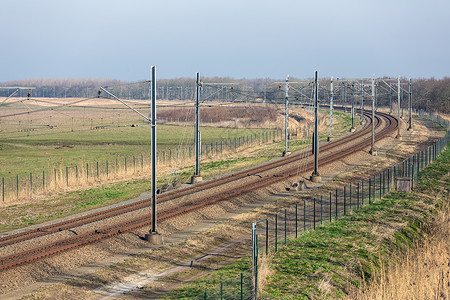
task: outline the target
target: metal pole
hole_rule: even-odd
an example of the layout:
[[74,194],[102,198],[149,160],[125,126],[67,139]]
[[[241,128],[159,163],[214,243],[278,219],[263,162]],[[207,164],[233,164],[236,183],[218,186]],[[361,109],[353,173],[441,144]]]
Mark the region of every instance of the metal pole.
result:
[[355,103],[354,99],[355,95],[356,95],[354,91],[354,83],[352,83],[352,96],[353,96],[351,100],[351,127],[350,131],[354,131],[355,127],[354,126],[354,101]]
[[344,112],[347,112],[347,93],[346,88],[346,84],[344,81]]
[[200,150],[199,129],[199,102],[200,82],[200,76],[198,71],[196,74],[196,92],[195,113],[195,148],[195,171],[194,176],[199,178],[200,174],[200,167],[199,160]]
[[320,182],[321,180],[318,169],[318,164],[319,146],[318,125],[318,73],[319,72],[315,71],[314,80],[314,101],[315,99],[314,112],[315,123],[314,130],[314,171],[311,176],[311,181],[314,182]]
[[400,107],[401,91],[400,80],[400,76],[398,76],[398,108],[398,132],[396,138],[397,139],[402,139],[402,137],[400,133]]
[[364,82],[362,82],[361,93],[362,93],[361,106],[361,115],[360,124],[364,123],[363,122],[364,114]]
[[330,90],[330,133],[328,139],[328,141],[332,140],[332,132],[333,114],[333,100],[334,92],[333,81],[333,77],[331,77]]
[[390,115],[392,112],[392,90],[391,83],[389,83],[390,98]]
[[286,78],[285,97],[285,151],[283,152],[283,156],[285,156],[289,154],[289,120],[288,122],[289,116],[288,98],[289,84],[289,75],[287,75]]
[[371,148],[369,152],[372,155],[377,155],[377,153],[374,145],[375,141],[375,82],[374,75],[372,75],[372,143]]
[[151,66],[151,77],[152,75],[151,85],[152,89],[151,94],[151,142],[152,174],[152,178],[151,182],[152,186],[152,226],[151,233],[157,233],[157,226],[156,201],[157,203],[156,194],[157,189],[156,184],[156,93],[155,95],[156,87],[156,73],[155,66]]
[[412,81],[413,80],[409,79],[409,124],[408,131],[409,131],[413,130],[412,125]]

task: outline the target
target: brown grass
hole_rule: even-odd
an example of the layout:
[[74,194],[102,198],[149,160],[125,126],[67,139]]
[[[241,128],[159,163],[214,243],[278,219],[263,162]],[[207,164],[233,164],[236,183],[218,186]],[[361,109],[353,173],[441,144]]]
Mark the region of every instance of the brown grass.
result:
[[267,255],[264,254],[259,258],[258,263],[258,295],[262,295],[264,287],[267,284],[269,276],[273,273],[273,270],[270,268],[271,254]]
[[362,288],[351,293],[349,299],[450,299],[450,210],[447,206],[447,209],[441,212],[428,228],[429,233],[425,240],[420,244],[404,253],[399,253],[398,257],[392,258],[390,264],[381,268],[378,274],[367,288]]

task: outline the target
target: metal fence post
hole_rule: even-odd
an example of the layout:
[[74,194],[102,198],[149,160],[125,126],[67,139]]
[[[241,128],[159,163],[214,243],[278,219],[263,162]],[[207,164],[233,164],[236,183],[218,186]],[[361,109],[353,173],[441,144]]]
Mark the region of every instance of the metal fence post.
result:
[[298,235],[298,205],[296,202],[295,207],[295,236],[297,239]]
[[350,213],[352,210],[352,185],[350,182],[349,191],[349,203]]
[[286,245],[287,241],[287,209],[285,209],[284,214],[285,219],[284,222],[284,245]]
[[265,240],[266,246],[266,250],[265,248],[266,255],[268,255],[269,243],[269,220],[270,219],[266,218],[266,242]]
[[379,197],[381,200],[382,196],[382,175],[380,172],[379,176],[379,180],[380,178],[379,183],[380,183],[379,186],[379,196],[381,197]]
[[306,230],[306,200],[304,200],[303,203],[304,204],[303,207],[303,221],[304,233]]
[[360,206],[360,193],[359,195],[360,191],[360,184],[358,181],[357,186],[357,210],[359,210]]
[[369,177],[369,204],[373,203],[371,201],[371,180]]
[[244,299],[243,294],[243,274],[241,271],[241,279],[240,284],[241,300],[242,300]]
[[320,211],[320,223],[322,226],[323,222],[323,196],[321,195]]
[[345,217],[346,213],[346,188],[345,184],[343,189],[344,197],[344,206],[343,211],[344,211],[343,213]]
[[329,220],[331,224],[332,218],[332,193],[330,190],[329,195]]
[[278,242],[277,243],[278,233],[278,217],[276,213],[275,218],[275,252],[277,252],[277,248]]
[[315,229],[316,221],[316,198],[313,198],[313,229]]
[[364,205],[364,180],[362,180],[361,183],[361,201],[363,207]]
[[336,189],[335,196],[335,219],[338,219],[338,189]]

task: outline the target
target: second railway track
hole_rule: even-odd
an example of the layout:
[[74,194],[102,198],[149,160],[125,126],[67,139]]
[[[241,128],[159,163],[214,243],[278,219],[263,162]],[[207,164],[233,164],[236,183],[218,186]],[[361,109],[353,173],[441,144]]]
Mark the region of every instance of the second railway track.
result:
[[[88,244],[125,232],[151,224],[151,219],[149,215],[142,216],[66,238],[24,251],[5,256],[0,258],[0,270],[5,270]],[[202,207],[239,196],[297,175],[299,170],[298,164],[278,172],[274,171],[270,174],[244,183],[238,188],[233,188],[219,194],[207,195],[158,211],[158,221],[163,221],[172,217],[193,211]],[[9,246],[47,235],[66,230],[71,230],[78,227],[149,207],[150,198],[132,203],[61,222],[14,234],[0,238],[0,248]],[[239,186],[239,180],[276,169],[282,166],[303,160],[303,166],[302,171],[307,171],[313,167],[309,152],[305,149],[299,153],[243,171],[224,176],[218,179],[204,182],[185,188],[167,193],[158,197],[158,205],[206,190],[211,190],[224,184],[235,183]],[[319,159],[320,165],[341,159],[346,156],[370,145],[371,141],[371,119],[366,115],[367,121],[365,127],[353,134],[321,146]],[[387,114],[377,113],[375,120],[377,130],[377,141],[397,130],[398,123],[397,119]]]

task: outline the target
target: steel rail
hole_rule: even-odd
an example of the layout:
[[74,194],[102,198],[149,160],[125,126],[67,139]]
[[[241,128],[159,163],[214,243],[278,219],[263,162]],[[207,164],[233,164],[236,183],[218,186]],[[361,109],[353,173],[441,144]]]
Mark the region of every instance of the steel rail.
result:
[[[143,200],[98,212],[83,216],[29,230],[6,236],[0,238],[0,248],[4,247],[34,238],[36,238],[62,231],[72,229],[80,226],[110,218],[123,214],[149,207],[150,205],[150,199]],[[218,186],[235,181],[286,165],[293,162],[297,162],[300,159],[308,159],[311,155],[309,152],[305,157],[305,151],[309,150],[307,148],[299,153],[243,171],[227,175],[215,180],[207,181],[179,190],[169,192],[158,197],[158,204],[173,200]],[[322,148],[322,153],[331,148],[335,148],[347,142],[365,134],[370,128],[370,122],[367,122],[366,127],[355,133],[349,137],[345,137],[326,144]]]
[[[97,230],[92,231],[32,249],[0,258],[0,270],[4,270],[21,265],[65,251],[93,243],[102,239],[109,237],[141,227],[149,225],[152,221],[147,214],[135,219],[122,222]],[[208,196],[183,203],[179,205],[160,211],[158,218],[161,221],[193,211],[205,206],[213,204],[222,201],[228,200],[232,198],[272,184],[296,175],[297,166],[281,173],[264,177],[251,183],[247,183],[243,189],[234,189],[225,193],[222,192],[220,198],[216,195]],[[341,150],[338,154],[334,153],[330,153],[321,157],[321,163],[324,164],[340,159],[348,155],[349,150],[352,153],[360,150],[370,145],[371,137],[367,137],[357,146],[351,145],[347,151]],[[379,131],[377,139],[378,140],[395,131],[398,124],[395,118],[386,114],[379,114],[388,121],[387,125]],[[376,115],[377,125],[382,123],[381,118]],[[311,162],[309,162],[307,170],[312,168]]]

